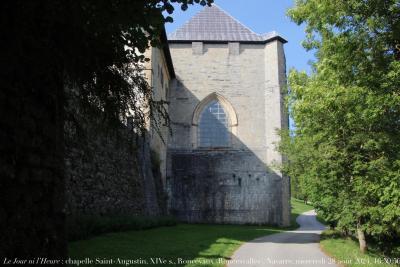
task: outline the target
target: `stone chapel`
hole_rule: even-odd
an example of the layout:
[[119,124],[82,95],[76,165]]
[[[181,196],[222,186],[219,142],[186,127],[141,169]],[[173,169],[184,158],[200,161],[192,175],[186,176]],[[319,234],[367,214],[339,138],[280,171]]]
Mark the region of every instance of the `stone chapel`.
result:
[[275,149],[279,138],[277,131],[288,127],[288,117],[284,102],[286,79],[285,58],[283,46],[287,41],[275,32],[260,35],[252,31],[214,4],[212,7],[206,7],[182,26],[168,36],[169,51],[167,53],[173,67],[174,76],[167,89],[166,95],[171,122],[172,136],[169,137],[161,156],[164,160],[161,167],[168,196],[168,208],[170,213],[187,222],[200,223],[237,223],[272,224],[286,226],[290,224],[290,180],[275,168],[283,161],[283,156]]
[[261,35],[253,32],[213,3],[213,7],[206,7],[186,23],[168,36],[164,30],[160,37],[163,47],[151,47],[145,53],[146,58],[151,59],[144,64],[144,74],[152,90],[154,100],[163,100],[170,117],[170,129],[163,127],[157,131],[149,117],[148,132],[143,139],[132,131],[133,123],[131,119],[115,131],[98,131],[99,127],[107,127],[98,118],[102,114],[80,114],[78,123],[66,123],[65,132],[66,200],[65,209],[67,216],[92,215],[142,215],[155,216],[170,214],[185,222],[196,223],[271,224],[285,226],[290,225],[290,179],[281,174],[277,167],[284,159],[276,149],[279,138],[277,130],[288,128],[288,117],[284,103],[286,81],[285,58],[283,46],[287,41],[274,32]]

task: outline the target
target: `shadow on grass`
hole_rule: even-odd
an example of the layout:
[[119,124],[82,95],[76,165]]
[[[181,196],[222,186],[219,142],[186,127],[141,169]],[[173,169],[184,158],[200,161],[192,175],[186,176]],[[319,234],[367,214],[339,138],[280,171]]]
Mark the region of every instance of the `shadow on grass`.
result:
[[[177,226],[167,227],[163,227],[142,231],[135,231],[107,234],[83,241],[71,242],[69,246],[69,254],[72,259],[82,259],[89,258],[95,261],[96,259],[114,259],[112,266],[120,266],[118,259],[123,259],[136,260],[141,259],[153,266],[165,266],[165,263],[153,263],[152,260],[159,258],[167,261],[169,266],[183,266],[178,262],[189,261],[188,266],[224,266],[224,260],[230,259],[230,257],[237,248],[244,242],[249,241],[261,236],[282,232],[283,230],[276,228],[269,227],[234,225],[194,225],[182,224]],[[207,259],[206,263],[200,259]],[[85,266],[94,266],[94,264]]]
[[[257,242],[258,238],[269,235],[298,228],[298,224],[294,223],[296,217],[305,211],[313,209],[312,207],[303,203],[300,200],[292,199],[292,226],[285,228],[281,228],[269,226],[251,225],[216,225],[194,224],[180,224],[176,226],[163,227],[141,231],[132,231],[106,234],[87,240],[72,242],[69,245],[69,254],[72,259],[83,259],[88,258],[93,260],[93,264],[88,266],[99,265],[99,260],[106,259],[112,260],[111,266],[120,266],[122,263],[117,261],[123,259],[129,260],[134,266],[148,264],[155,266],[165,266],[165,262],[157,262],[157,260],[166,260],[169,266],[225,266],[224,260],[229,260],[234,251],[245,242]],[[293,233],[295,240],[307,240],[301,242],[314,242],[315,236],[308,234],[308,238],[301,237],[299,233]]]

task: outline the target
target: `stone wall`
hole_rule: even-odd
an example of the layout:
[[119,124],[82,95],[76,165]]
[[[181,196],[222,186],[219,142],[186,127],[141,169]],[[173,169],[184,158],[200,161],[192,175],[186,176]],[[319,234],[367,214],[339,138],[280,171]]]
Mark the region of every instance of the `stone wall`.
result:
[[266,160],[267,145],[265,139],[266,124],[265,117],[265,93],[266,89],[265,76],[264,45],[240,44],[240,55],[229,54],[228,44],[203,44],[203,53],[198,55],[197,45],[192,48],[192,44],[179,44],[171,43],[170,48],[178,81],[171,90],[170,97],[170,112],[174,136],[169,143],[169,147],[175,149],[192,149],[197,147],[191,137],[196,129],[192,128],[192,121],[193,113],[197,105],[210,94],[215,92],[226,98],[234,108],[239,119],[238,134],[241,142],[234,144],[234,147],[238,148],[247,146],[252,149],[262,151],[259,157]]
[[69,110],[65,126],[65,155],[66,177],[66,208],[67,216],[83,214],[108,215],[160,215],[157,191],[157,182],[153,175],[150,153],[148,142],[138,136],[125,125],[117,123],[111,124],[105,120],[103,114],[99,111],[82,109],[76,103],[73,110]]
[[[278,129],[286,128],[288,118],[283,104],[285,91],[285,63],[283,45],[278,39],[264,44],[222,43],[169,43],[177,79],[170,93],[170,114],[173,135],[168,144],[169,155],[167,169],[170,197],[169,207],[184,220],[197,222],[206,221],[237,223],[267,223],[285,225],[290,224],[289,179],[283,176],[275,167],[282,162],[282,156],[276,150],[276,144],[279,140]],[[198,130],[197,122],[193,121],[198,108],[214,95],[233,107],[228,113],[235,112],[237,119],[237,125],[231,125],[231,145],[223,152],[212,148],[206,149],[198,147],[196,135]],[[190,167],[181,172],[179,162],[182,154],[186,155],[183,159]],[[224,186],[225,181],[238,183],[237,177],[241,177],[241,186]],[[178,184],[188,185],[188,189],[182,190]],[[196,202],[204,203],[199,207]],[[227,206],[220,203],[232,203]],[[204,210],[209,210],[210,217]],[[247,214],[241,218],[240,213]],[[250,176],[255,178],[255,184]],[[195,186],[192,191],[189,186]]]
[[[172,71],[168,67],[164,50],[156,47],[152,47],[146,51],[145,56],[150,59],[145,68],[149,84],[152,88],[153,101],[162,101],[167,102],[170,83],[173,78],[173,74],[169,73]],[[158,132],[155,127],[148,127],[151,128],[149,132],[150,146],[153,151],[153,153],[160,168],[160,173],[163,186],[165,186],[166,174],[166,165],[167,143],[170,136],[169,129],[165,125],[166,123],[161,114],[156,114],[156,118],[153,118],[150,123],[154,123],[157,119],[159,126]],[[168,105],[164,104],[165,111],[168,112]]]
[[[75,98],[77,93],[69,87],[69,98],[75,102],[68,105],[75,108],[69,110],[65,129],[66,135],[66,155],[65,159],[66,167],[67,202],[66,209],[69,214],[137,214],[158,215],[166,213],[165,179],[166,175],[166,145],[169,135],[168,128],[164,126],[162,118],[156,118],[160,124],[159,132],[155,131],[152,122],[149,120],[148,131],[142,138],[136,135],[124,125],[120,124],[112,126],[101,118],[105,116],[99,111],[86,109],[79,106]],[[153,92],[153,101],[166,101],[169,84],[172,78],[163,49],[151,47],[143,54],[151,60],[146,63],[144,72]]]
[[282,181],[281,177],[265,169],[265,165],[253,153],[246,151],[224,150],[226,151],[189,151],[185,153],[181,151],[171,153],[171,161],[173,177],[169,183],[171,213],[181,220],[194,223],[233,223],[237,224],[252,223],[257,224],[264,223],[280,225],[282,221],[281,204],[279,200],[281,196]]

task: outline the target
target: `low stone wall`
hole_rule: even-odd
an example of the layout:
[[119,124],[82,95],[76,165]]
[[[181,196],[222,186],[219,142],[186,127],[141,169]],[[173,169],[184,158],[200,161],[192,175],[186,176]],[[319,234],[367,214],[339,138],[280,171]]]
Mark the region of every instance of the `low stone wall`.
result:
[[169,154],[169,168],[168,187],[170,196],[169,205],[172,214],[184,221],[194,223],[228,223],[243,224],[247,223],[280,225],[282,221],[282,207],[281,198],[282,178],[273,171],[268,169],[258,157],[250,151],[231,150],[215,151],[207,151],[195,150],[193,151],[174,151]]

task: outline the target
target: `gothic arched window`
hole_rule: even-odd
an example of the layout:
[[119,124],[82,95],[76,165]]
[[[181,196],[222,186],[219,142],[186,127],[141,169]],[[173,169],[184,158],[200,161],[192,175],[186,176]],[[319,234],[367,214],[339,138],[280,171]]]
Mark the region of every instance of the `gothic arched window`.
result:
[[193,114],[192,123],[192,141],[194,147],[203,148],[218,148],[231,147],[235,144],[232,143],[232,136],[237,136],[237,130],[238,122],[236,113],[229,101],[221,95],[217,93],[212,93],[203,99],[196,107]]
[[213,100],[201,111],[198,127],[198,143],[199,147],[226,147],[230,146],[230,134],[229,125],[230,125],[228,116],[220,102],[217,100]]

